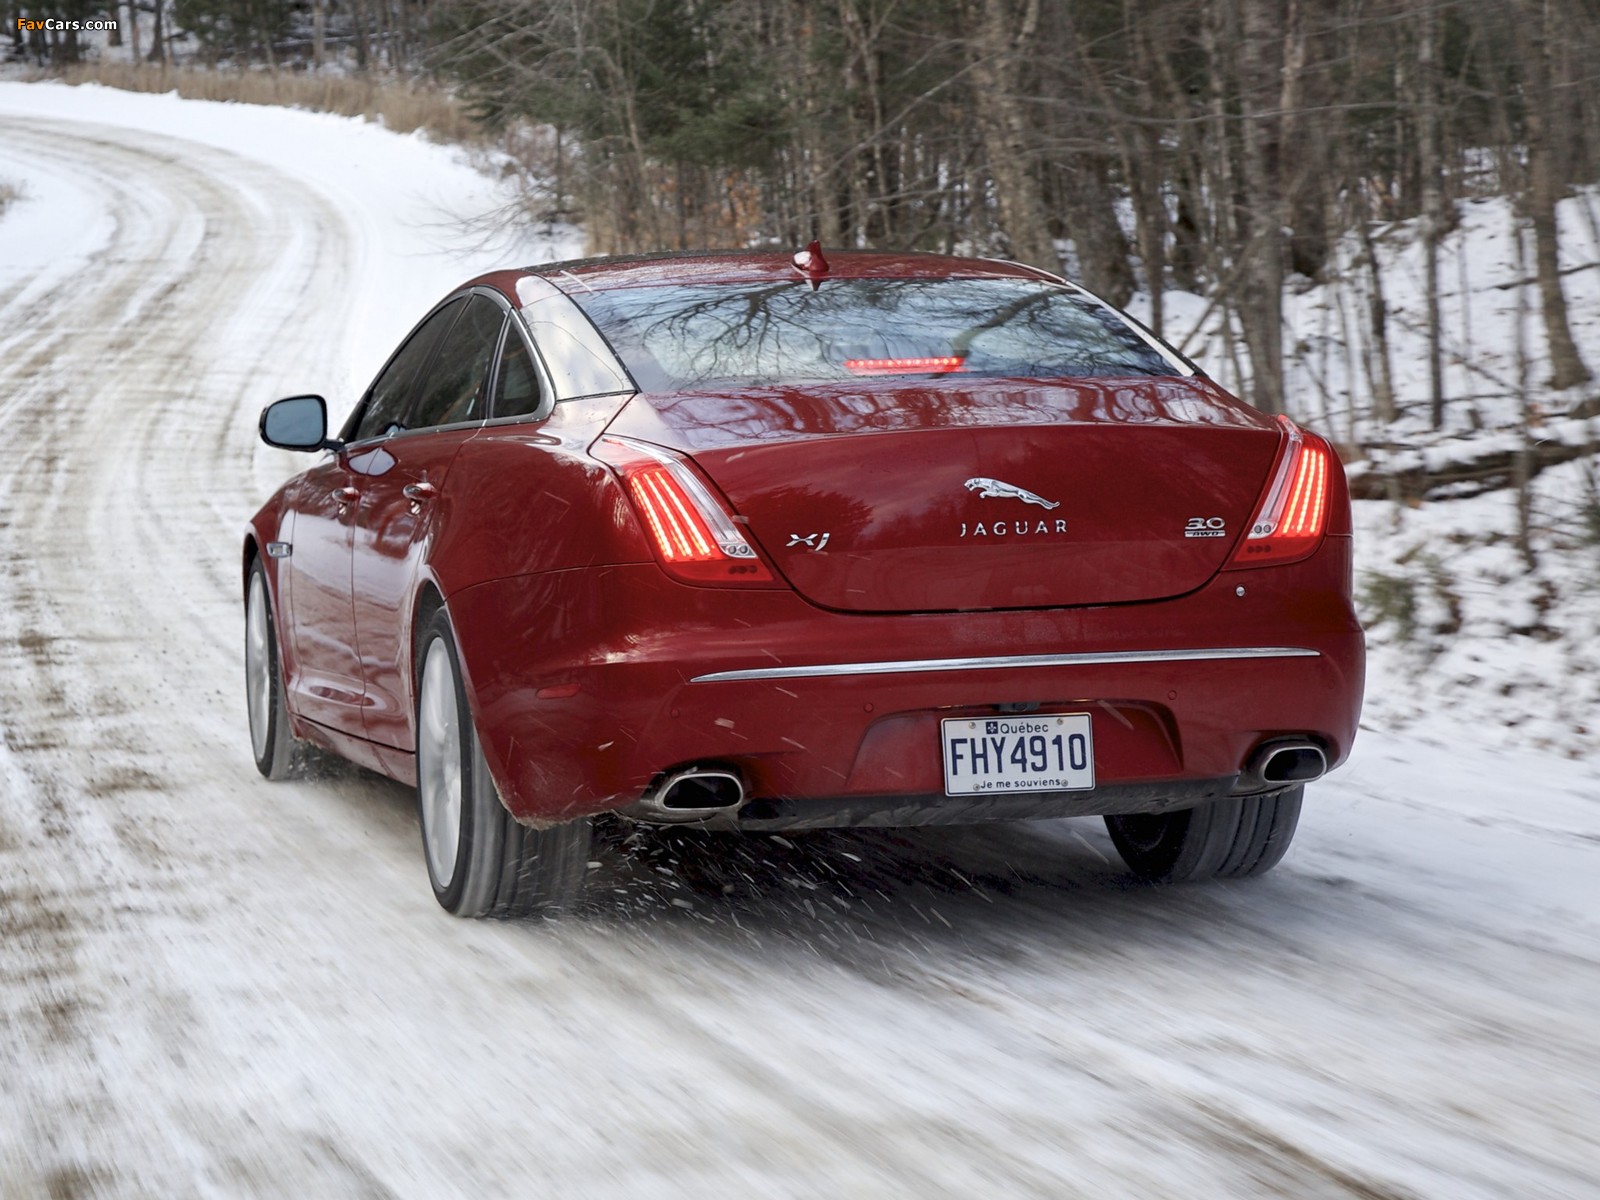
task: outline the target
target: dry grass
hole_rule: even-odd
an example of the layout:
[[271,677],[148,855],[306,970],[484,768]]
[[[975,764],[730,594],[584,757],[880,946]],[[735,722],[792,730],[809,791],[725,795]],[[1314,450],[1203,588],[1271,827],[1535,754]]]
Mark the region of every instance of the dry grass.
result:
[[430,84],[377,78],[291,71],[184,68],[118,63],[93,63],[38,73],[35,78],[57,78],[73,85],[92,82],[129,91],[163,93],[176,90],[183,98],[285,106],[380,120],[386,128],[405,134],[420,129],[442,141],[473,142],[483,136],[457,100]]
[[20,186],[0,179],[0,215],[2,215],[11,203],[21,198],[23,191]]

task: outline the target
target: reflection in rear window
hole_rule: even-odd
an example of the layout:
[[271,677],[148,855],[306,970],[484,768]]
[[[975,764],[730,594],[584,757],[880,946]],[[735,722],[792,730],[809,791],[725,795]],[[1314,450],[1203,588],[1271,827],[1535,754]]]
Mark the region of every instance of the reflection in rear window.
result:
[[722,384],[776,384],[846,380],[863,376],[905,375],[922,377],[957,375],[1043,379],[1076,376],[1174,375],[1181,372],[1111,310],[1067,288],[1038,280],[1007,279],[825,279],[815,292],[803,281],[756,285],[702,284],[589,291],[572,297],[604,332],[643,390],[659,393]]

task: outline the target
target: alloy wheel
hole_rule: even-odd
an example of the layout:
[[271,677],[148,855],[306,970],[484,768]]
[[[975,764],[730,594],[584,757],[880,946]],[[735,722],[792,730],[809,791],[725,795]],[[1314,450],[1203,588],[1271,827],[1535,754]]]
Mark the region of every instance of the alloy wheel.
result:
[[418,708],[418,783],[424,842],[434,879],[440,888],[448,888],[454,876],[460,841],[463,778],[460,715],[454,665],[444,640],[432,640],[425,659]]
[[253,752],[258,763],[265,759],[271,734],[273,654],[264,580],[258,570],[251,578],[246,613],[246,679],[248,715]]

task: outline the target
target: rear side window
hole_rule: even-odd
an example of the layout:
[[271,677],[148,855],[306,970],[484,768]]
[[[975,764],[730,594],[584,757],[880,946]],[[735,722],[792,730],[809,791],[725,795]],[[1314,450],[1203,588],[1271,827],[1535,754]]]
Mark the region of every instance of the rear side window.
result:
[[494,417],[503,417],[527,415],[537,411],[542,399],[538,374],[528,345],[516,328],[517,323],[513,321],[509,324],[501,351],[493,412]]
[[670,391],[712,385],[841,381],[864,376],[967,375],[1031,379],[1171,375],[1183,373],[1112,310],[1073,289],[1044,281],[1016,278],[825,279],[816,292],[803,280],[758,285],[692,284],[592,291],[572,296],[607,337],[639,384],[647,391]]
[[418,374],[444,331],[448,329],[465,304],[465,300],[455,300],[430,317],[406,342],[373,384],[355,430],[347,440],[356,441],[390,434],[406,427],[400,421],[414,393]]
[[491,363],[505,313],[497,304],[482,295],[472,295],[460,319],[450,331],[427,372],[408,424],[412,429],[485,419],[487,413],[486,387]]

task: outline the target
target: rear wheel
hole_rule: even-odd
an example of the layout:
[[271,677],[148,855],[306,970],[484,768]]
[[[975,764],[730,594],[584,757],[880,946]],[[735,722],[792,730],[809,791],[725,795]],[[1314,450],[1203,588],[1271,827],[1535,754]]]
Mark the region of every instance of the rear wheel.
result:
[[259,772],[268,779],[281,780],[301,774],[313,752],[310,746],[292,736],[286,705],[276,626],[263,565],[258,558],[252,564],[247,585],[245,619],[246,627],[245,652],[246,695],[253,756]]
[[516,822],[505,808],[489,771],[467,706],[456,647],[446,613],[436,612],[422,639],[417,707],[417,765],[419,813],[427,866],[436,899],[447,911],[462,917],[527,915],[569,908],[576,900],[584,880],[591,841],[591,820],[584,818],[546,829],[531,829]]
[[1229,798],[1190,809],[1170,813],[1109,816],[1105,819],[1113,844],[1133,872],[1149,882],[1169,883],[1259,875],[1275,866],[1286,853],[1296,828],[1304,794],[1303,786],[1270,795]]

